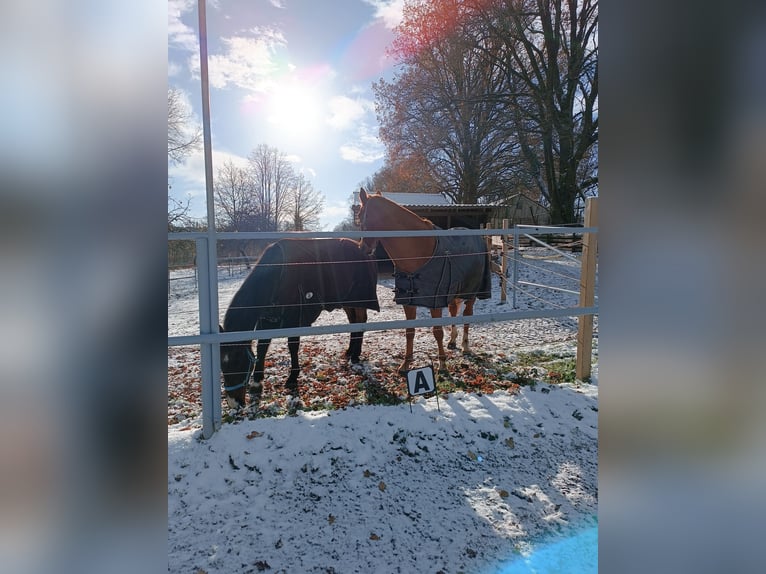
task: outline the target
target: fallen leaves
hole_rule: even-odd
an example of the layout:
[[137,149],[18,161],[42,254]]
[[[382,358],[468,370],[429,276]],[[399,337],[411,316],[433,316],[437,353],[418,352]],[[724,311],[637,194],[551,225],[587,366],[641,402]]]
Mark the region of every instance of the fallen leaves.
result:
[[[340,358],[336,347],[323,340],[314,343],[306,342],[301,347],[301,374],[299,380],[299,394],[304,406],[301,410],[324,410],[343,409],[360,404],[397,404],[407,401],[406,379],[397,372],[398,360],[375,360],[373,347],[364,349],[370,354],[365,362],[354,365]],[[193,420],[201,415],[201,395],[200,358],[198,349],[179,347],[168,349],[168,426]],[[459,390],[482,394],[490,394],[498,390],[514,392],[519,386],[499,376],[492,360],[481,354],[448,361],[448,373],[439,375],[438,385],[440,394],[447,394]],[[272,355],[266,360],[260,405],[256,412],[230,412],[227,423],[263,416],[269,417],[287,414],[289,408],[284,384],[289,368],[289,358],[280,356],[278,349],[272,349]],[[346,345],[345,335],[339,338]],[[259,436],[251,433],[249,439]],[[225,401],[225,392],[220,397]]]
[[386,486],[385,482],[381,481],[380,481],[378,485],[379,490],[382,492],[383,492],[386,490]]
[[257,431],[253,431],[247,435],[246,436],[247,439],[251,440],[258,437],[263,436],[263,433]]

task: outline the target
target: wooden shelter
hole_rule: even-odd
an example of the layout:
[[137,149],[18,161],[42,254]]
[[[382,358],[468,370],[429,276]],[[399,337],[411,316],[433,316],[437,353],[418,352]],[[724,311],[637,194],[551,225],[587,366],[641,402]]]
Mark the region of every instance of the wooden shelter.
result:
[[[496,214],[497,206],[486,204],[454,204],[442,194],[426,193],[394,193],[384,192],[384,196],[422,217],[429,219],[436,225],[444,229],[452,227],[464,227],[472,229],[477,229],[484,225],[485,227]],[[356,219],[360,207],[357,192],[354,196],[354,204],[352,208]]]

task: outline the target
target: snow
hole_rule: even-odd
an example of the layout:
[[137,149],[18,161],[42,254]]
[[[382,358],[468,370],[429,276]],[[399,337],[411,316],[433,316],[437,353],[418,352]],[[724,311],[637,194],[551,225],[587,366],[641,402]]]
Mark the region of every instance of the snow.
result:
[[[274,366],[266,371],[265,401],[279,416],[238,419],[226,424],[208,440],[201,440],[199,406],[195,400],[169,398],[168,457],[168,571],[174,573],[273,572],[382,573],[597,572],[597,482],[598,374],[596,362],[591,382],[555,383],[543,376],[544,368],[533,368],[535,385],[503,385],[500,367],[495,392],[469,392],[469,388],[389,406],[366,404],[363,391],[342,408],[317,411],[314,403],[286,417],[280,383],[286,378],[286,344],[276,339],[269,354]],[[314,391],[316,373],[333,372],[339,388],[385,381],[406,396],[406,385],[395,374],[404,346],[403,332],[366,332],[361,366],[343,367],[337,359],[347,343],[347,335],[302,338],[301,357],[310,357],[311,366],[301,371],[300,388]],[[497,366],[524,351],[536,351],[547,356],[574,355],[577,322],[575,318],[527,320],[471,326],[471,344],[478,359]],[[577,264],[530,248],[519,275],[528,281],[574,289],[570,277],[579,278]],[[192,279],[176,279],[172,283],[168,304],[170,334],[194,334],[197,311]],[[520,309],[576,304],[575,295],[529,287],[530,295],[519,298]],[[402,319],[401,309],[393,304],[389,277],[379,281],[380,313],[370,313],[370,322]],[[185,368],[195,379],[195,349],[179,348],[169,350],[169,373]],[[223,270],[220,275],[221,315],[244,275]],[[493,299],[476,303],[475,314],[509,310],[510,303],[501,304],[498,277],[494,277]],[[429,330],[419,328],[415,344],[425,357],[434,354],[435,345]],[[456,372],[472,361],[452,350],[447,366]],[[318,324],[345,322],[342,311],[321,315]],[[181,384],[169,378],[169,396]]]

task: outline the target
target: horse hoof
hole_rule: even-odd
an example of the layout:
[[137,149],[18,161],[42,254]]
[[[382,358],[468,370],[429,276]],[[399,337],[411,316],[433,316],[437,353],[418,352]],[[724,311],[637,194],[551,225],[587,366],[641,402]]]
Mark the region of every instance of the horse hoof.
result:
[[241,403],[237,400],[229,396],[226,396],[226,400],[228,408],[237,410],[241,409],[245,407],[244,403]]
[[456,343],[452,342],[450,342],[447,344],[447,348],[451,350],[455,350],[457,348]]
[[300,398],[296,395],[288,401],[287,406],[287,412],[289,416],[296,416],[298,410],[302,410],[304,407],[304,405]]

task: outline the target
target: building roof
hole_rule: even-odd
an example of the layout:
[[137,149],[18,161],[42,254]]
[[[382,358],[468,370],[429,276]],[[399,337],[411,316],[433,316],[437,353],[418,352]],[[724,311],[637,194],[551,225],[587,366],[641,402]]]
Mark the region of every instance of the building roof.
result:
[[383,196],[401,205],[409,207],[412,206],[446,206],[453,204],[447,197],[439,193],[406,193],[384,192]]

